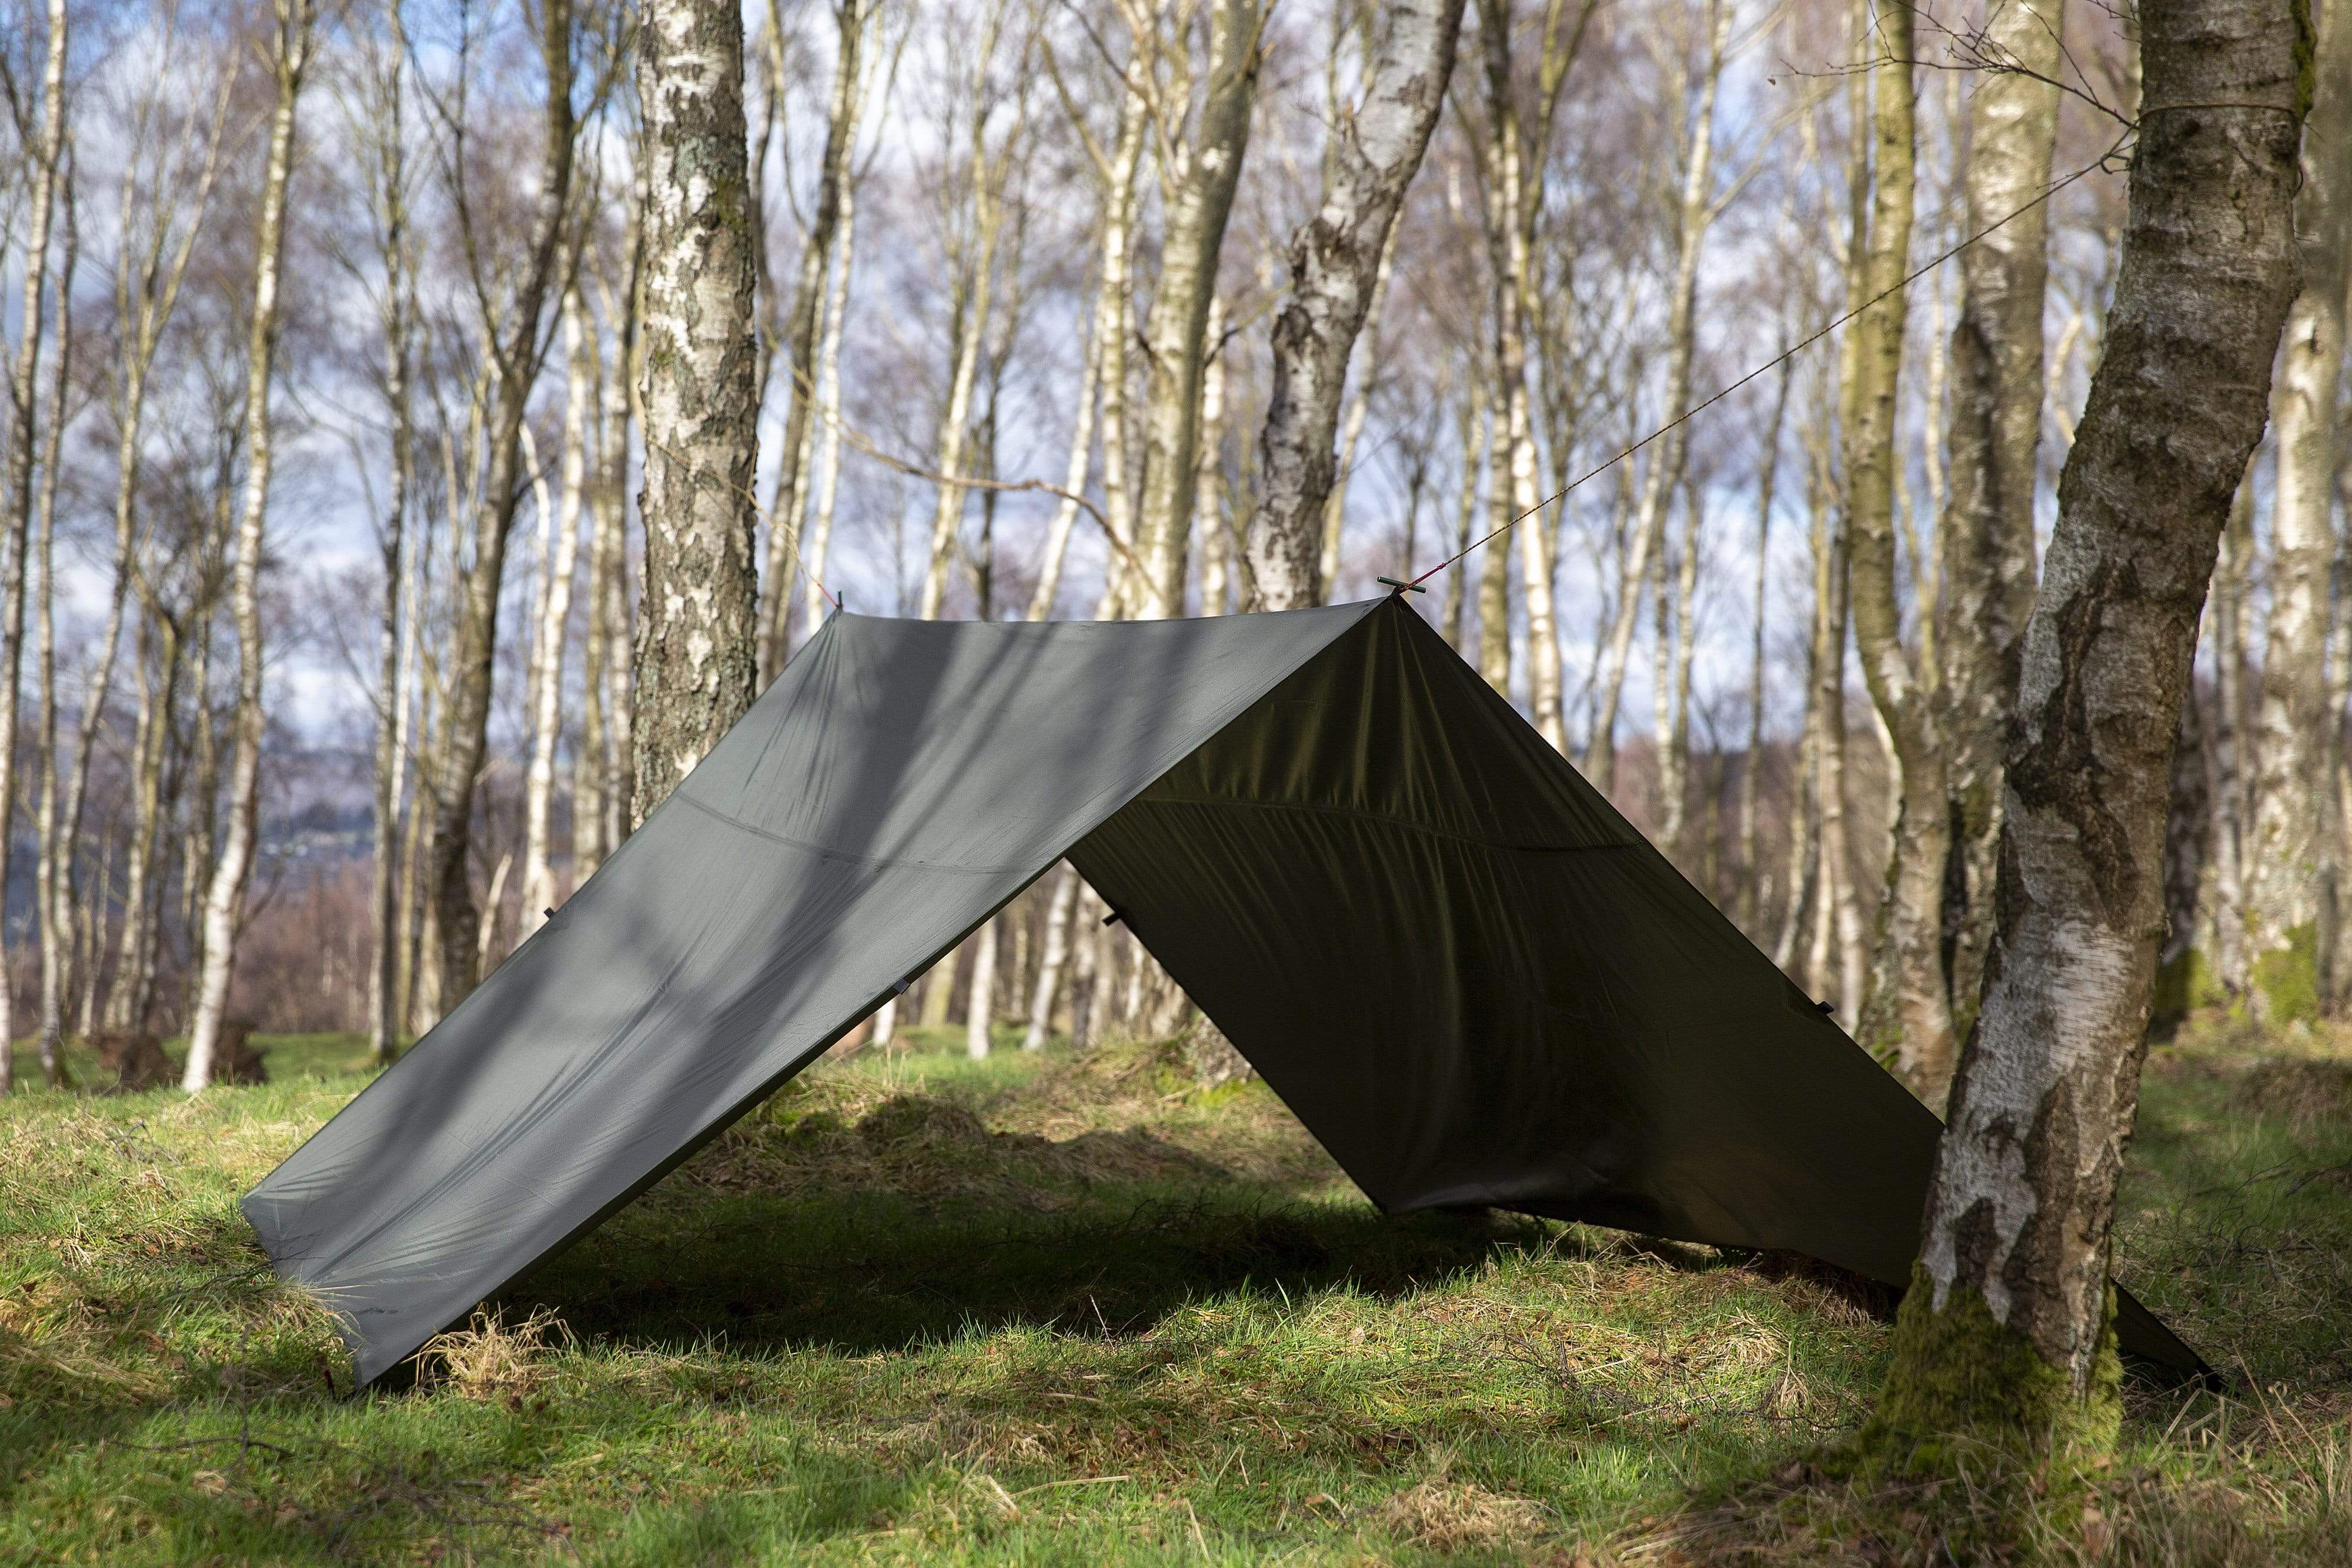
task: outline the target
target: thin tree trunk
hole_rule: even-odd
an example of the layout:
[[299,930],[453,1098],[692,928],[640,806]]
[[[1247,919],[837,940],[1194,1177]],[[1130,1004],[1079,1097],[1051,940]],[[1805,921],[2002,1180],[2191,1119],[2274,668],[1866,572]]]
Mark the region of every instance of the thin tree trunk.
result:
[[1951,840],[1943,936],[1951,951],[1949,991],[1955,1036],[1964,1037],[1975,1017],[1993,924],[1992,891],[1999,839],[2000,760],[2017,687],[2020,643],[2032,604],[2035,571],[2034,502],[2045,386],[2042,315],[2047,289],[2048,211],[2037,199],[2049,181],[2056,132],[2063,0],[2017,0],[1990,12],[1987,30],[1992,47],[2021,68],[1980,76],[1969,105],[1965,226],[1972,234],[2000,225],[1961,252],[1962,310],[1951,340],[1950,497],[1939,532],[1941,564],[1937,604]]
[[1522,129],[1514,88],[1507,0],[1480,0],[1480,35],[1487,78],[1487,236],[1493,287],[1492,352],[1496,399],[1497,454],[1489,492],[1490,532],[1500,534],[1523,519],[1529,526],[1516,529],[1527,610],[1529,703],[1536,728],[1554,748],[1565,747],[1559,651],[1553,608],[1553,560],[1546,532],[1536,517],[1536,453],[1528,410],[1525,349],[1530,235],[1520,217],[1531,187],[1523,167]]
[[[803,549],[805,574],[803,637],[814,635],[828,606],[822,580],[825,571],[836,507],[842,443],[842,405],[840,361],[850,277],[855,259],[856,180],[845,179],[841,187],[824,319],[818,352],[817,382],[818,413],[824,423],[815,465],[814,511]],[[861,77],[858,108],[862,110],[864,86]],[[789,646],[779,656],[789,657]],[[853,110],[853,131],[857,117]]]
[[1166,619],[1184,613],[1189,538],[1197,487],[1202,382],[1206,362],[1206,328],[1224,235],[1245,154],[1264,50],[1262,34],[1266,14],[1259,0],[1212,0],[1209,73],[1193,139],[1176,147],[1171,168],[1163,169],[1164,218],[1160,271],[1143,333],[1150,353],[1144,434],[1145,455],[1135,542],[1140,577],[1136,604],[1139,619]]
[[1381,5],[1365,64],[1363,102],[1328,131],[1325,191],[1317,214],[1295,231],[1290,246],[1291,291],[1273,330],[1273,380],[1261,438],[1260,501],[1247,532],[1258,608],[1283,610],[1322,602],[1337,568],[1336,545],[1326,550],[1328,501],[1338,481],[1333,444],[1350,354],[1385,283],[1396,217],[1435,126],[1453,70],[1466,0],[1392,0]]
[[[868,16],[861,0],[838,0],[835,77],[813,222],[805,240],[787,326],[784,348],[789,365],[783,442],[779,458],[767,563],[767,601],[758,622],[758,688],[772,680],[789,652],[793,572],[800,545],[800,521],[806,500],[802,482],[807,469],[813,404],[817,402],[817,344],[827,290],[826,275],[842,212],[861,103],[861,51]],[[772,0],[770,40],[781,61],[782,16]],[[783,78],[781,68],[772,74],[780,85]],[[839,268],[846,274],[845,249]],[[761,388],[754,384],[754,408]]]
[[[474,801],[478,776],[484,767],[506,553],[518,505],[520,434],[542,351],[541,314],[559,267],[570,206],[575,126],[572,100],[571,0],[542,0],[538,43],[545,81],[541,179],[527,246],[510,284],[503,341],[494,323],[484,323],[498,382],[494,409],[485,429],[488,463],[473,510],[474,556],[460,603],[433,829],[431,881],[438,964],[436,1005],[444,1014],[474,988],[481,920],[470,881]],[[668,107],[646,98],[646,124],[667,123]],[[640,31],[641,47],[655,33],[649,26]]]
[[63,202],[65,218],[56,293],[58,339],[49,423],[45,434],[37,507],[35,550],[38,562],[37,758],[38,768],[36,887],[40,936],[39,1054],[45,1082],[54,1088],[68,1082],[61,1053],[64,993],[68,986],[75,906],[71,842],[61,842],[57,719],[54,550],[57,500],[65,427],[71,418],[73,334],[72,296],[79,258],[78,204],[72,186],[70,159]]
[[276,94],[257,228],[245,415],[247,469],[230,587],[239,652],[227,831],[205,900],[203,961],[182,1086],[192,1094],[208,1086],[223,1028],[244,904],[256,849],[260,755],[264,734],[262,632],[258,589],[273,451],[269,396],[278,331],[280,276],[299,94],[312,55],[317,0],[277,0]]
[[755,693],[758,589],[752,555],[758,402],[752,340],[755,282],[748,227],[753,209],[741,89],[743,37],[740,8],[722,0],[652,0],[641,35],[639,93],[646,107],[643,401],[646,457],[641,508],[646,530],[645,576],[636,639],[634,821],[643,821],[748,708]]
[[369,1016],[371,1059],[388,1065],[397,1050],[398,889],[401,788],[404,768],[400,747],[406,704],[401,676],[402,629],[406,515],[415,458],[409,386],[411,300],[404,114],[404,78],[406,52],[402,0],[390,0],[389,17],[394,46],[388,51],[383,85],[383,123],[374,140],[376,200],[381,228],[379,248],[385,272],[383,305],[383,392],[391,426],[389,493],[379,543],[383,577],[383,605],[378,640],[378,704],[373,801],[373,937]]
[[1017,124],[1007,137],[1003,158],[990,160],[986,132],[992,103],[986,85],[1005,8],[1000,4],[993,5],[974,58],[968,170],[972,203],[971,231],[966,245],[957,246],[954,322],[948,393],[939,422],[934,468],[940,477],[919,611],[920,620],[938,620],[942,608],[969,487],[961,482],[974,386],[981,365],[991,312],[996,254],[1004,215],[1003,179],[1010,162],[1010,148],[1022,133]]
[[134,664],[139,698],[134,727],[131,786],[132,818],[125,863],[121,952],[100,1011],[102,1028],[121,1033],[144,1028],[143,998],[152,963],[151,906],[156,904],[161,891],[154,872],[162,827],[164,744],[177,692],[177,628],[151,611],[149,622],[163,645],[160,673],[151,674],[148,665],[149,632],[144,624]]
[[2251,463],[2240,484],[2218,549],[2210,592],[2217,722],[2210,749],[2212,775],[2210,780],[2216,893],[2212,912],[2215,971],[2231,995],[2244,997],[2250,983],[2246,935],[2247,864],[2251,826],[2246,810],[2252,728],[2247,713],[2245,600],[2253,555],[2254,477]]
[[[1673,603],[1675,642],[1666,685],[1669,692],[1662,758],[1665,810],[1662,821],[1661,842],[1670,855],[1685,863],[1691,859],[1685,839],[1688,790],[1691,772],[1690,711],[1696,640],[1693,626],[1705,521],[1699,486],[1685,479],[1685,536],[1676,568]],[[1661,592],[1664,591],[1662,562]]]
[[972,943],[974,958],[967,1001],[966,1046],[969,1060],[984,1061],[990,1053],[994,1017],[997,962],[1002,919],[993,917],[983,924]]
[[[0,618],[5,618],[0,689],[0,890],[7,886],[11,856],[27,549],[33,509],[40,356],[46,321],[42,308],[58,173],[64,146],[64,69],[68,38],[65,0],[48,0],[39,137],[31,152],[19,343],[10,374],[14,422],[7,445],[5,565],[0,568]],[[13,1089],[13,1003],[5,931],[0,931],[0,1093]]]
[[1076,930],[1070,959],[1071,974],[1068,990],[1068,1043],[1074,1051],[1083,1051],[1094,1043],[1093,1026],[1098,1014],[1098,974],[1103,955],[1102,908],[1100,897],[1072,871],[1074,882],[1079,883],[1072,918]]
[[[1456,436],[1461,467],[1452,554],[1458,555],[1471,548],[1481,475],[1491,443],[1490,423],[1486,416],[1486,379],[1475,371],[1469,375]],[[1463,645],[1467,573],[1458,566],[1445,572],[1445,592],[1441,628],[1449,645],[1459,653]]]
[[[1676,215],[1676,267],[1666,331],[1667,368],[1661,425],[1673,425],[1688,413],[1692,397],[1698,277],[1705,240],[1717,212],[1712,166],[1716,107],[1727,49],[1732,9],[1727,0],[1707,0],[1705,20],[1708,45],[1690,131],[1682,150],[1684,178]],[[1652,557],[1662,551],[1671,498],[1685,460],[1687,442],[1681,429],[1673,427],[1653,449],[1643,480],[1615,613],[1597,669],[1598,712],[1582,758],[1582,771],[1604,795],[1614,788],[1614,733],[1640,604],[1639,585],[1647,580]]]
[[2352,3],[2315,6],[2318,18],[2317,86],[2306,131],[2295,219],[2305,277],[2286,327],[2272,405],[2277,437],[2268,632],[2261,675],[2253,756],[2257,768],[2246,917],[2252,999],[2256,1016],[2275,1023],[2313,1019],[2322,1007],[2318,936],[2336,923],[2322,897],[2332,843],[2332,768],[2336,727],[2326,682],[2336,540],[2332,514],[2337,455],[2338,392],[2345,356],[2347,273],[2352,273]]
[[1913,1090],[1932,1106],[1943,1103],[1957,1051],[1942,965],[1941,913],[1949,821],[1943,747],[1928,690],[1904,647],[1897,585],[1896,416],[1906,325],[1905,277],[1908,271],[1915,190],[1916,119],[1911,10],[1894,4],[1881,8],[1877,20],[1884,53],[1876,66],[1871,204],[1861,289],[1868,306],[1853,325],[1844,470],[1855,642],[1867,687],[1891,737],[1896,760],[1897,802],[1874,963],[1876,981],[1864,995],[1856,1040],[1884,1058],[1892,1057]]
[[1741,768],[1738,796],[1739,864],[1744,881],[1739,898],[1741,925],[1753,936],[1760,930],[1763,875],[1759,859],[1759,794],[1764,753],[1764,716],[1767,671],[1766,641],[1770,534],[1782,434],[1794,367],[1784,363],[1775,397],[1772,415],[1763,439],[1757,507],[1757,567],[1748,696],[1749,727],[1745,758]]
[[1065,865],[1057,882],[1047,911],[1041,961],[1032,997],[1024,1049],[1042,1049],[1049,1035],[1065,968],[1069,963],[1071,953],[1071,925],[1082,880],[1073,866]]
[[2017,721],[2006,756],[1998,922],[1980,1014],[1960,1068],[1927,1202],[1922,1249],[1870,1444],[1905,1465],[1920,1462],[1919,1440],[1970,1430],[2013,1448],[2113,1445],[2118,1415],[2108,1261],[2116,1186],[2135,1116],[2154,962],[2164,927],[2163,852],[2171,759],[2201,608],[2232,497],[2265,422],[2272,361],[2300,278],[2293,215],[2301,119],[2296,65],[2311,41],[2292,0],[2145,0],[2138,12],[2147,96],[2106,348],[2060,484],[2058,522],[2023,648]]
[[1381,328],[1401,229],[1391,224],[1375,275],[1366,321],[1370,334],[1365,342],[1366,360],[1349,396],[1340,424],[1332,481],[1323,505],[1318,577],[1326,598],[1335,590],[1341,562],[1348,491],[1357,460],[1357,450],[1368,415],[1372,393],[1380,373]]
[[[564,650],[569,626],[588,463],[590,427],[595,414],[598,373],[593,329],[576,282],[563,293],[562,310],[567,371],[560,496],[543,540],[544,580],[534,642],[530,690],[535,705],[525,791],[526,843],[520,934],[526,937],[538,928],[558,899],[552,866],[552,808],[557,746],[562,727]],[[576,834],[579,818],[575,801],[573,822]]]

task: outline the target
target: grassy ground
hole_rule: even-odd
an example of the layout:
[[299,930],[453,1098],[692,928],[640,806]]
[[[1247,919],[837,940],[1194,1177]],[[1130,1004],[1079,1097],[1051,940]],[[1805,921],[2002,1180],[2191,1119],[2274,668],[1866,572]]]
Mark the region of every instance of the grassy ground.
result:
[[[964,1060],[942,1040],[819,1068],[428,1357],[416,1388],[351,1397],[348,1362],[322,1313],[269,1274],[234,1200],[363,1082],[358,1041],[278,1041],[268,1087],[106,1099],[27,1092],[0,1106],[0,1562],[1945,1562],[1971,1498],[1846,1489],[1810,1462],[1860,1418],[1882,1366],[1887,1331],[1871,1303],[1806,1270],[1574,1227],[1492,1218],[1377,1217],[1261,1085],[1194,1093],[1148,1048]],[[2352,1563],[2352,1051],[2322,1040],[2266,1040],[2215,1025],[2156,1051],[2120,1224],[2125,1278],[2241,1384],[2228,1397],[2137,1388],[2115,1470],[2011,1554],[2059,1563]]]

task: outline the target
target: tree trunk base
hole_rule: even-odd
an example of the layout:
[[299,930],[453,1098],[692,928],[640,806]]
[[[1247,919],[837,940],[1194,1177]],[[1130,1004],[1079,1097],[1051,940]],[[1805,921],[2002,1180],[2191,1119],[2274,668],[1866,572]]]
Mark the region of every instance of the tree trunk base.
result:
[[2030,1465],[2038,1475],[2053,1459],[2061,1468],[2112,1451],[2119,1426],[2121,1371],[2114,1328],[2116,1293],[2108,1287],[2099,1353],[2089,1389],[2078,1396],[2068,1371],[2044,1360],[2026,1334],[1997,1321],[1980,1293],[1956,1288],[1939,1312],[1933,1304],[1933,1283],[1924,1270],[1915,1268],[1912,1282],[1897,1313],[1893,1360],[1874,1416],[1856,1437],[1855,1456],[1861,1471],[1873,1476],[1935,1478],[1967,1471],[1980,1479],[1988,1466]]

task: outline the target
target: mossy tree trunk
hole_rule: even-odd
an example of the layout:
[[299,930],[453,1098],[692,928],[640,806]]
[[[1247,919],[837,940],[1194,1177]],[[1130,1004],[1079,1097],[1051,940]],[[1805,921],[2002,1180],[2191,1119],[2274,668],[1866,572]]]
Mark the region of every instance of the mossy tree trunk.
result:
[[754,203],[750,190],[740,8],[726,0],[651,0],[640,35],[639,87],[646,123],[643,412],[646,457],[640,507],[646,529],[645,573],[635,643],[635,820],[642,822],[747,709],[754,695],[757,591],[752,557],[759,392],[754,332]]
[[2107,345],[2060,484],[2058,522],[2023,647],[2017,720],[2006,755],[2000,877],[1984,1003],[1959,1068],[1925,1216],[1923,1251],[1897,1325],[1895,1354],[1865,1446],[1896,1466],[1926,1461],[1937,1436],[1963,1430],[2015,1447],[2111,1441],[2116,1380],[2108,1271],[2116,1186],[2137,1103],[2156,953],[2164,925],[2163,851],[2172,754],[2202,605],[2233,494],[2266,421],[2272,361],[2301,274],[2292,212],[2311,37],[2300,0],[2147,0],[2139,12],[2147,96]]

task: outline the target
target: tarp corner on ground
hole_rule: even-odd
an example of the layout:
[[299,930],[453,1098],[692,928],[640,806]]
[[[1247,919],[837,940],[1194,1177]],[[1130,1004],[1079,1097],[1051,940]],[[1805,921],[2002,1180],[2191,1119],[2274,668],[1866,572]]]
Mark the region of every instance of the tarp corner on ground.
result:
[[[921,622],[835,614],[672,797],[497,972],[245,1198],[244,1208],[281,1273],[312,1287],[347,1324],[362,1381],[373,1380],[638,1193],[790,1077],[1066,855],[1372,1199],[1387,1210],[1483,1205],[1717,1245],[1793,1250],[1897,1286],[1907,1282],[1939,1124],[1804,996],[1399,598],[1277,614],[1149,622]],[[2185,1375],[2203,1363],[2126,1293],[2117,1326],[2126,1348]]]

